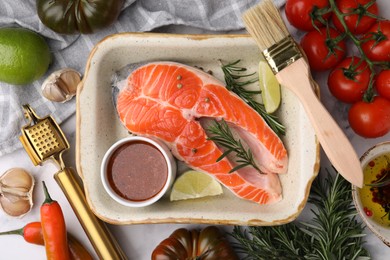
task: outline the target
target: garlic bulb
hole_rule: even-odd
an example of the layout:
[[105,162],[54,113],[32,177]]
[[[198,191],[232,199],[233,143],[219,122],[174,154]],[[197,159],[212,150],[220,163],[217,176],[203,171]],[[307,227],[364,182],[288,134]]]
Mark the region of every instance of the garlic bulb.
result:
[[57,102],[61,102],[63,103],[69,100],[75,95],[77,91],[77,87],[81,80],[81,74],[75,70],[69,68],[65,68],[54,72],[43,82],[42,87],[42,95],[46,98],[51,101]]
[[33,189],[34,185],[34,180],[33,176],[23,169],[19,168],[12,168],[5,172],[0,178],[0,204],[5,213],[11,216],[17,217],[21,217],[28,213],[31,209],[33,205],[32,196]]

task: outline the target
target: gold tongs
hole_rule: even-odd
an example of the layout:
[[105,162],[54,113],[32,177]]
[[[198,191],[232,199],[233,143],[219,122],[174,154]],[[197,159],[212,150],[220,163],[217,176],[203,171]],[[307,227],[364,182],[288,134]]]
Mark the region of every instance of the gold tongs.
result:
[[23,105],[24,114],[29,123],[21,128],[22,134],[19,138],[30,158],[35,166],[40,165],[44,162],[50,159],[58,165],[59,170],[54,176],[55,179],[67,198],[95,250],[100,259],[110,260],[127,259],[127,258],[103,222],[96,217],[89,208],[80,182],[75,175],[75,171],[70,168],[65,167],[62,157],[63,153],[70,148],[70,146],[64,134],[56,122],[50,115],[40,119],[29,105]]

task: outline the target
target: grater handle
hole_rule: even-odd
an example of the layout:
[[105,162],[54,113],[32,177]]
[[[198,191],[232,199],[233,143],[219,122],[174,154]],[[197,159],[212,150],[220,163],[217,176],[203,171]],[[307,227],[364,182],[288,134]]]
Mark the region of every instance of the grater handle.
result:
[[127,258],[117,242],[113,237],[104,223],[95,216],[89,208],[80,182],[76,179],[74,171],[70,168],[65,168],[57,173],[53,176],[67,198],[81,224],[95,250],[99,258],[99,259],[110,260],[125,260]]

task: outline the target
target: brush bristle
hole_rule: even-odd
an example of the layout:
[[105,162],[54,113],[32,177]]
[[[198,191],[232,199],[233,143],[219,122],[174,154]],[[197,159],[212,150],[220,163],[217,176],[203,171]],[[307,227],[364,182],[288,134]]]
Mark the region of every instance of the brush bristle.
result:
[[273,3],[272,0],[263,0],[261,3],[251,8],[243,14],[243,19],[245,26],[247,30],[251,35],[259,46],[262,51],[277,43],[288,36],[290,35],[285,24],[283,20],[280,15],[279,11]]

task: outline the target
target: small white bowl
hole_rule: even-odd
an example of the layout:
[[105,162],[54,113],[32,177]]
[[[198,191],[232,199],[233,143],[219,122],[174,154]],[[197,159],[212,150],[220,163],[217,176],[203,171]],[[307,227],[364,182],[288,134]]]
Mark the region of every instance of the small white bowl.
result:
[[[159,140],[146,137],[136,136],[131,136],[122,139],[113,144],[107,151],[104,156],[101,165],[101,179],[104,187],[107,192],[114,200],[123,205],[131,207],[144,207],[152,204],[159,200],[171,187],[176,176],[176,172],[177,168],[176,161],[167,146]],[[118,194],[111,186],[109,182],[107,171],[108,165],[111,157],[117,149],[126,144],[139,141],[145,142],[156,148],[161,152],[164,157],[165,161],[167,165],[167,179],[164,185],[160,191],[155,195],[149,199],[141,200],[130,200],[123,197]]]
[[[352,195],[355,206],[359,214],[366,225],[370,230],[388,246],[390,246],[390,226],[385,226],[381,224],[374,220],[372,216],[367,216],[366,210],[371,210],[370,205],[364,205],[361,199],[361,195],[360,195],[363,190],[369,187],[365,186],[361,189],[357,187],[352,185]],[[384,142],[376,145],[372,147],[365,152],[360,159],[363,170],[370,162],[379,156],[390,152],[390,142]],[[365,185],[368,183],[363,183]]]

